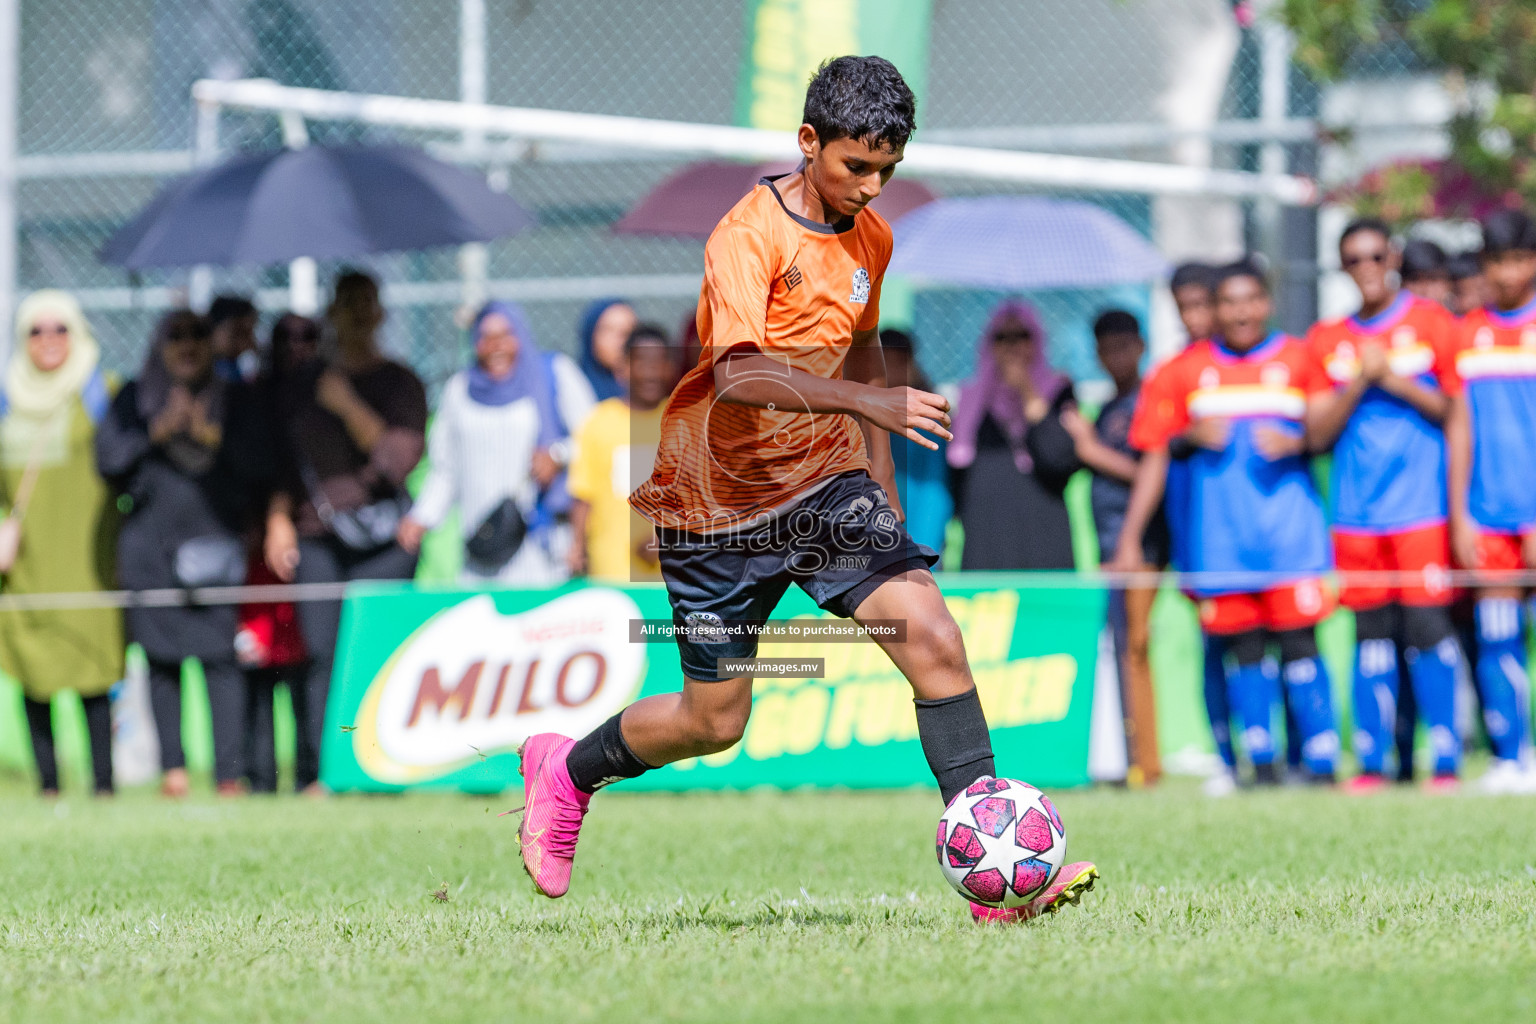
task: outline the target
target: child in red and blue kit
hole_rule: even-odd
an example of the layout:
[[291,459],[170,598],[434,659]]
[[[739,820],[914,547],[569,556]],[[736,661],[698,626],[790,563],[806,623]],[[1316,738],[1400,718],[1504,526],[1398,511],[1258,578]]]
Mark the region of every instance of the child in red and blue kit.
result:
[[[1280,697],[1263,661],[1271,641],[1279,647],[1281,671],[1303,740],[1302,760],[1313,781],[1333,781],[1338,743],[1327,672],[1318,654],[1314,627],[1332,608],[1322,577],[1331,566],[1331,550],[1320,497],[1311,476],[1305,427],[1309,408],[1329,387],[1304,344],[1267,328],[1272,306],[1267,282],[1253,264],[1243,262],[1220,269],[1216,282],[1217,337],[1190,346],[1147,381],[1129,440],[1144,453],[1142,466],[1152,480],[1166,480],[1169,443],[1182,436],[1199,446],[1188,460],[1187,571],[1208,574],[1191,588],[1200,600],[1202,629],[1226,639],[1230,701],[1242,720],[1244,744],[1259,783],[1279,782],[1272,720]],[[1114,566],[1128,566],[1163,488],[1134,488]]]
[[1460,566],[1485,574],[1476,599],[1477,652],[1475,671],[1495,760],[1479,786],[1495,793],[1536,793],[1536,775],[1529,766],[1529,683],[1526,665],[1526,639],[1521,600],[1527,589],[1498,575],[1536,567],[1536,487],[1532,483],[1532,459],[1536,449],[1536,225],[1524,211],[1502,209],[1483,220],[1481,262],[1492,303],[1465,316],[1454,346],[1455,374],[1450,386],[1457,391],[1446,424],[1449,505],[1453,551]]
[[[1443,425],[1455,387],[1452,347],[1457,325],[1446,308],[1394,286],[1391,275],[1399,260],[1386,223],[1365,218],[1347,224],[1340,241],[1341,264],[1359,289],[1362,305],[1357,314],[1316,324],[1307,339],[1334,391],[1313,425],[1313,444],[1333,446],[1333,537],[1337,567],[1345,577],[1340,601],[1356,613],[1356,654],[1354,674],[1355,748],[1362,772],[1347,785],[1352,793],[1372,793],[1385,787],[1385,756],[1393,743],[1399,687],[1399,650],[1405,655],[1415,702],[1427,726],[1435,763],[1430,789],[1454,788],[1460,752],[1455,720],[1455,685],[1459,654],[1448,609],[1451,600]],[[1349,573],[1400,572],[1409,577],[1399,582],[1350,579]]]

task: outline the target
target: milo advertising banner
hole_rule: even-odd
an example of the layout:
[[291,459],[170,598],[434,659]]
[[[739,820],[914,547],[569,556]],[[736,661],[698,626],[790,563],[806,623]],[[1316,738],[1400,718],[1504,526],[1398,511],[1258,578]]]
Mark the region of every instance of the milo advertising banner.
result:
[[[457,789],[489,793],[521,785],[515,748],[530,735],[548,730],[580,737],[637,698],[679,689],[681,677],[665,590],[659,586],[572,586],[558,590],[422,591],[406,585],[367,584],[357,586],[346,602],[322,754],[322,780],[334,790]],[[627,789],[660,789],[822,786],[893,787],[932,783],[919,743],[910,687],[878,646],[869,640],[804,639],[760,644],[759,657],[804,661],[798,677],[757,677],[753,713],[742,742],[719,754],[669,765],[625,784]],[[940,576],[948,603],[963,632],[1001,769],[1039,785],[1063,786],[1086,783],[1094,656],[1105,603],[1101,591],[1028,589],[1026,575]],[[774,613],[787,633],[813,637],[851,630],[793,587]]]

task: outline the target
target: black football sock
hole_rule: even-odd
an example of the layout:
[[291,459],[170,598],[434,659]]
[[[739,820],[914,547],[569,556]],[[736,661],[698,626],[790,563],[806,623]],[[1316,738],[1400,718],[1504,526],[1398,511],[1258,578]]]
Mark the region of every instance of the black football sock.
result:
[[914,700],[920,741],[929,766],[937,782],[946,805],[980,776],[996,774],[988,727],[975,687],[967,692],[946,698]]
[[587,736],[577,741],[567,757],[567,768],[572,781],[577,789],[590,794],[611,783],[638,776],[654,767],[645,763],[632,751],[623,737],[620,724],[621,714],[616,714]]

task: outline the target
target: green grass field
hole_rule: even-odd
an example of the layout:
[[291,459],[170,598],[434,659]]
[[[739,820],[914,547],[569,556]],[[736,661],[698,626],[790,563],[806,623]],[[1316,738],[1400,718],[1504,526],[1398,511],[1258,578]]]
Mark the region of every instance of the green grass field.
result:
[[100,803],[77,797],[46,805],[11,785],[0,800],[0,1019],[7,1021],[708,1021],[1062,1021],[1533,1020],[1536,1002],[1536,801],[1395,793],[1371,800],[1294,790],[1210,802],[1182,781],[1155,793],[1059,793],[1073,854],[1097,860],[1105,879],[1079,908],[1024,928],[975,928],[938,875],[931,845],[938,800],[927,792],[654,796],[601,795],[588,822],[572,895],[557,903],[534,896],[518,866],[514,818],[495,815],[516,801],[440,796],[167,804],[141,792]]

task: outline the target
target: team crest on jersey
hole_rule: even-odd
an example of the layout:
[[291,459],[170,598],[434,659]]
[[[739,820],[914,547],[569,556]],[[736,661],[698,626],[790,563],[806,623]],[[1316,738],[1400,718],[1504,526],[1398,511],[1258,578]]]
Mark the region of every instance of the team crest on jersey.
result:
[[1261,382],[1266,386],[1275,387],[1286,387],[1290,381],[1290,371],[1286,365],[1279,363],[1271,363],[1264,366],[1260,375]]
[[1532,348],[1536,348],[1536,327],[1527,327],[1521,332],[1520,341],[1521,346],[1528,349]]
[[1495,342],[1494,335],[1491,327],[1484,326],[1479,328],[1475,334],[1473,343],[1476,348],[1492,348]]
[[1348,381],[1355,375],[1357,364],[1357,354],[1354,344],[1348,341],[1342,341],[1325,361],[1325,368],[1332,380],[1339,381]]
[[1198,380],[1198,387],[1203,390],[1217,388],[1220,384],[1220,375],[1218,370],[1214,367],[1207,366],[1200,373]]
[[857,304],[867,303],[870,297],[871,285],[871,280],[866,268],[859,267],[853,272],[851,291],[849,302]]
[[1391,346],[1395,348],[1403,348],[1413,346],[1417,340],[1414,328],[1410,325],[1403,325],[1396,328],[1391,335]]
[[718,614],[706,611],[695,611],[687,614],[684,618],[684,628],[689,641],[696,644],[724,644],[730,639],[723,621]]

